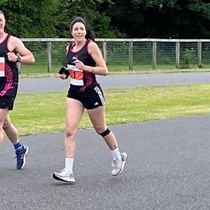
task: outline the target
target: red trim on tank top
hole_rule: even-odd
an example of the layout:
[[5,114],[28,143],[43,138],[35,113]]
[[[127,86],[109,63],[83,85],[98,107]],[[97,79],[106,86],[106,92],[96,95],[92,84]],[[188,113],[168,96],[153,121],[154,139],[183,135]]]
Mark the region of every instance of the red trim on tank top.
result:
[[69,52],[73,53],[77,53],[81,51],[90,41],[93,41],[91,39],[87,39],[84,45],[77,51],[72,51],[72,49],[75,45],[75,43],[71,44],[69,47]]

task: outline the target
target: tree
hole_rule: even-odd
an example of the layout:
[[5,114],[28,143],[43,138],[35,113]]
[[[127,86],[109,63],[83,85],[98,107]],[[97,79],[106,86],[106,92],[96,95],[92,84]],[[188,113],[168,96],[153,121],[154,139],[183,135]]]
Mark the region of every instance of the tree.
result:
[[167,0],[169,1],[161,0],[116,0],[114,6],[110,5],[106,12],[107,15],[111,17],[111,23],[115,26],[120,30],[124,37],[130,37],[135,38],[139,37],[172,38],[208,38],[210,34],[210,30],[208,29],[210,12],[210,4],[200,0]]
[[[88,20],[92,29],[93,29],[96,35],[96,37],[104,38],[111,37],[117,37],[119,33],[119,32],[116,28],[111,26],[110,23],[110,19],[104,12],[100,10],[103,6],[104,5],[108,5],[113,3],[109,0],[79,0],[72,0],[70,1],[65,1],[65,6],[66,7],[61,10],[66,14],[66,20],[68,20],[68,26],[73,18],[76,16],[80,16]],[[57,23],[56,28],[61,30],[59,30],[59,37],[69,37],[69,27],[67,32],[66,27],[63,24],[62,28]]]
[[6,30],[10,33],[16,36],[21,37],[56,37],[56,31],[54,26],[57,22],[57,17],[53,18],[56,13],[58,7],[61,1],[57,0],[38,0],[34,1],[24,0],[11,0],[7,1],[0,1],[0,7],[4,8],[3,12],[4,12],[7,21]]
[[3,8],[7,22],[6,28],[7,32],[19,37],[31,37],[36,38],[43,37],[70,37],[69,26],[71,19],[76,16],[81,16],[87,19],[98,38],[116,38],[114,37],[145,38],[210,38],[210,32],[209,26],[210,18],[210,3],[206,0],[147,0],[61,0],[38,0],[34,1],[24,0],[0,0],[0,7]]

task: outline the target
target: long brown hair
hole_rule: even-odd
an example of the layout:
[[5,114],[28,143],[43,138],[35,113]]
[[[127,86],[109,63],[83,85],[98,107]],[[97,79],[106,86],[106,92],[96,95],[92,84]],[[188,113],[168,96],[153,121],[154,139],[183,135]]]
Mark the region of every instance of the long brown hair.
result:
[[83,23],[87,32],[87,33],[85,37],[86,39],[90,39],[94,41],[95,41],[95,35],[93,31],[91,29],[88,23],[84,18],[80,17],[75,17],[70,24],[70,30],[72,33],[73,25],[78,22],[79,22]]

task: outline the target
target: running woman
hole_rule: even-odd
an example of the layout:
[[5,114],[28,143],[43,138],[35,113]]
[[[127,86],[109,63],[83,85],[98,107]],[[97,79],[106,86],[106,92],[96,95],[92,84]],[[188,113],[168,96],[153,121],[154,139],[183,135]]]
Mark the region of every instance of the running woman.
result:
[[113,159],[112,164],[112,175],[116,176],[122,173],[126,162],[127,156],[126,152],[120,152],[117,140],[112,131],[110,131],[106,124],[105,113],[105,101],[103,92],[99,84],[96,79],[96,75],[108,75],[108,70],[100,50],[94,39],[94,35],[87,23],[82,17],[77,17],[70,23],[70,31],[74,40],[66,49],[67,67],[60,70],[59,75],[61,79],[66,79],[70,76],[70,87],[68,91],[66,103],[66,120],[65,143],[65,167],[60,173],[54,172],[53,176],[54,179],[74,184],[75,180],[73,169],[73,165],[74,161],[76,144],[76,137],[78,130],[79,124],[85,108],[87,111],[90,119],[96,132],[103,138],[111,151]]

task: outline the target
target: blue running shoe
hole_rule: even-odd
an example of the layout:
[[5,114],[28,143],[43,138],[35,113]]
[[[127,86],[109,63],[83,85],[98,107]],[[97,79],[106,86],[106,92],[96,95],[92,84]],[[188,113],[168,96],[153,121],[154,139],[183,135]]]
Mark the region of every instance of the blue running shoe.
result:
[[22,169],[25,165],[26,161],[26,157],[28,153],[29,149],[29,147],[27,146],[22,146],[24,147],[23,150],[16,152],[17,164],[16,168],[18,169]]

